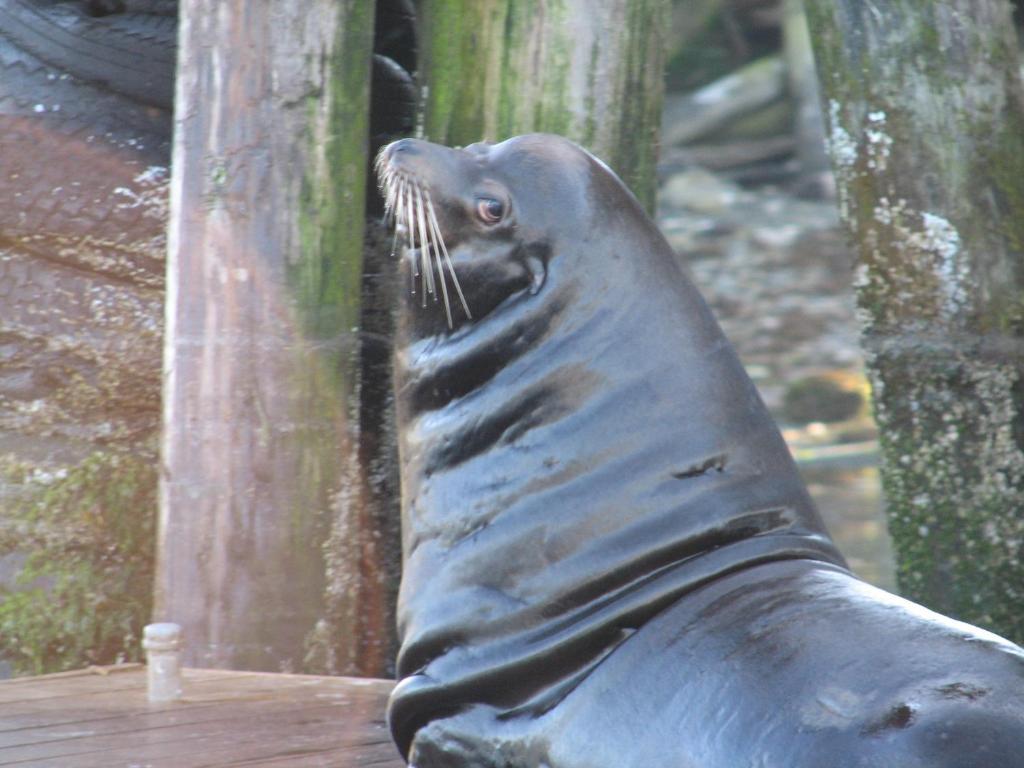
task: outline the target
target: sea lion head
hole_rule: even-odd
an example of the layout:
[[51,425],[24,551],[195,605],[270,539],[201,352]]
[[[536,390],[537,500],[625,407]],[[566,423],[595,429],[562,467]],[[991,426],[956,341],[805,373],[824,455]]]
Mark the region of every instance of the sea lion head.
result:
[[[538,293],[548,281],[556,254],[562,263],[585,254],[596,224],[611,215],[618,218],[622,207],[640,210],[637,201],[603,162],[564,137],[546,134],[528,134],[496,144],[480,143],[454,149],[415,139],[401,139],[383,148],[376,162],[389,216],[395,225],[396,241],[408,245],[402,267],[413,305],[418,301],[423,311],[413,317],[416,335],[439,333],[460,327],[466,320],[481,320],[501,306]],[[558,264],[562,272],[572,275],[578,264]],[[435,304],[443,308],[443,314],[429,309]]]

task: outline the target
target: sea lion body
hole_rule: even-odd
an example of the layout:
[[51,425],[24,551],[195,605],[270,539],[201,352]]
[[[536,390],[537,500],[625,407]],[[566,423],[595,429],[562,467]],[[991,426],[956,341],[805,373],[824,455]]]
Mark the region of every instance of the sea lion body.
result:
[[[416,768],[440,766],[693,768],[1013,765],[1024,757],[1024,653],[1012,644],[870,587],[850,574],[827,534],[772,420],[695,287],[683,276],[666,242],[626,188],[604,164],[560,136],[532,135],[458,151],[408,139],[391,145],[380,155],[385,191],[409,244],[403,276],[420,290],[399,304],[395,370],[402,482],[404,570],[398,611],[402,646],[388,718],[398,747]],[[444,312],[423,291],[465,301]]]

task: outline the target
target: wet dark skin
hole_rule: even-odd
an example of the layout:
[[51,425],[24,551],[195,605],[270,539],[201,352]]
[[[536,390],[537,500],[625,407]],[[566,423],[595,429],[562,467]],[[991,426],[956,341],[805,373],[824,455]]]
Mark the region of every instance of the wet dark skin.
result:
[[[697,290],[679,269],[670,248],[627,189],[603,163],[562,137],[532,134],[497,144],[451,149],[407,138],[384,149],[379,166],[387,184],[427,194],[467,306],[452,299],[450,325],[441,301],[423,301],[423,256],[419,238],[395,257],[406,285],[418,288],[399,300],[395,368],[403,501],[404,572],[398,609],[402,644],[388,718],[397,746],[416,768],[463,766],[521,768],[956,768],[1024,765],[1024,651],[1004,640],[871,587],[850,574],[819,519],[777,429]],[[440,294],[437,261],[453,298],[453,278],[435,246],[434,286]]]

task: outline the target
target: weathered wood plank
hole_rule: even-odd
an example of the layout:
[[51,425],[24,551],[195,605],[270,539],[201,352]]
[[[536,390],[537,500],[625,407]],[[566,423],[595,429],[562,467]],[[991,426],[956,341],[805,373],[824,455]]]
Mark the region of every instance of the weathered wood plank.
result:
[[[117,691],[145,691],[145,682],[144,668],[140,665],[133,675],[126,672],[106,675],[84,672],[78,676],[45,676],[37,678],[24,678],[0,682],[0,706],[10,702],[19,702],[65,698],[71,696],[83,696],[107,694]],[[223,680],[232,679],[232,685],[238,685],[240,678],[229,678],[229,673],[220,671],[215,675],[194,675],[190,669],[186,680],[197,685]],[[31,681],[36,679],[38,683],[25,683],[18,685],[19,681]],[[251,677],[258,677],[244,673],[234,673]],[[59,707],[61,702],[55,702],[52,706]]]
[[186,669],[183,673],[185,699],[153,706],[145,700],[145,669],[137,667],[100,674],[86,672],[0,682],[0,765],[85,768],[130,765],[176,768],[198,768],[202,766],[392,766],[399,768],[403,764],[390,739],[383,717],[386,698],[393,684],[389,681]]
[[[351,768],[361,768],[364,764],[386,765],[402,768],[404,764],[390,741],[367,745],[346,746],[329,744],[302,733],[290,733],[268,744],[262,734],[251,734],[252,741],[233,744],[219,744],[206,739],[197,739],[186,744],[158,745],[143,749],[117,749],[50,759],[32,759],[3,765],[30,765],[34,768],[108,768],[124,765],[144,765],[153,768],[208,768],[256,764],[271,759],[283,766],[310,765],[318,764]],[[187,751],[179,751],[178,747],[185,747]]]
[[[339,765],[348,768],[400,768],[405,766],[396,754],[385,754],[386,750],[379,750],[379,755],[370,750],[364,753],[348,753],[344,755],[345,762],[339,762],[340,754],[325,753],[320,755],[310,755],[300,758],[291,757],[248,760],[228,764],[232,766],[260,766],[260,768],[339,768]],[[395,752],[393,745],[390,751]]]
[[224,706],[237,706],[246,701],[273,701],[292,703],[314,698],[318,700],[339,698],[346,701],[382,700],[391,684],[368,687],[346,684],[343,690],[334,690],[329,683],[314,690],[307,682],[284,680],[274,682],[265,675],[241,677],[229,680],[191,680],[185,675],[185,702],[156,705],[147,702],[142,688],[133,691],[117,690],[82,694],[70,700],[36,699],[0,705],[0,733],[45,725],[60,725],[83,724],[109,718],[120,718],[144,715],[154,717],[163,712],[179,713],[185,704],[191,709]]
[[[190,702],[184,706],[180,704],[163,707],[155,711],[111,712],[89,716],[88,710],[79,709],[77,718],[69,721],[53,722],[47,718],[53,714],[52,709],[27,715],[20,727],[13,727],[0,733],[0,760],[4,759],[5,751],[15,747],[88,736],[97,736],[221,721],[231,721],[260,715],[268,711],[275,712],[286,707],[295,711],[301,708],[336,707],[359,707],[368,700],[339,694],[333,698],[319,697],[312,703],[307,695],[288,695],[265,699],[235,701],[226,706],[224,701],[194,705]],[[0,711],[0,716],[7,725],[7,714]],[[376,707],[378,700],[374,699],[369,702]]]
[[281,744],[290,744],[292,749],[334,749],[390,742],[376,701],[362,706],[345,703],[332,703],[302,706],[265,706],[259,712],[249,711],[243,715],[226,714],[223,707],[217,711],[225,717],[191,718],[184,722],[111,733],[98,733],[81,730],[62,739],[20,745],[0,751],[0,763],[68,757],[67,765],[79,765],[99,753],[108,761],[117,754],[133,759],[165,757],[183,758],[196,753],[205,754],[221,748],[256,750],[254,754],[264,756],[269,749],[280,755]]
[[90,680],[94,678],[101,678],[109,680],[131,680],[133,684],[137,684],[136,674],[146,668],[141,664],[127,664],[102,667],[90,667],[86,669],[35,676],[15,678],[0,680],[0,703],[7,700],[16,700],[20,697],[29,696],[37,696],[41,698],[51,695],[53,690],[61,690],[66,686],[80,686],[82,680]]

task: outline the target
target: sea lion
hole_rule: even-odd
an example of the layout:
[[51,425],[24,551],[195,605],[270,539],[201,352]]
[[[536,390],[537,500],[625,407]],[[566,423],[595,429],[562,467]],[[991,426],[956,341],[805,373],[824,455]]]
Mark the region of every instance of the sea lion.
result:
[[869,586],[850,573],[819,519],[775,425],[699,293],[678,268],[669,246],[620,180],[599,160],[564,138],[537,134],[455,150],[407,138],[385,147],[377,161],[384,194],[406,247],[400,268],[412,288],[397,310],[395,373],[402,491],[404,568],[398,607],[401,647],[388,716],[395,743],[411,765],[522,768],[820,768],[1024,765],[1024,651],[1007,641]]

